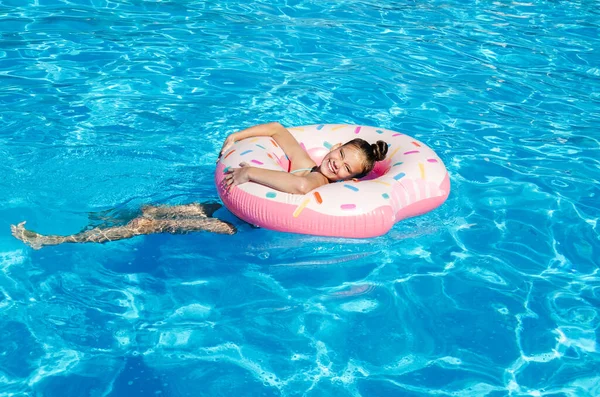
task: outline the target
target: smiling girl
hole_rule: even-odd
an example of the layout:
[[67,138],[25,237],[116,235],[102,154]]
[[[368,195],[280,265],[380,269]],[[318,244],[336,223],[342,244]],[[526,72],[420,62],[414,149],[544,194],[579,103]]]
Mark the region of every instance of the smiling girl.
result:
[[372,170],[376,162],[384,159],[388,150],[388,144],[381,140],[372,145],[359,137],[344,144],[338,144],[332,147],[330,151],[323,159],[320,165],[316,164],[287,129],[278,123],[270,123],[252,127],[229,135],[225,141],[220,153],[222,155],[237,141],[252,137],[265,136],[273,138],[290,160],[290,173],[248,166],[246,163],[241,163],[239,168],[230,168],[227,172],[224,182],[228,189],[240,184],[248,182],[255,182],[283,192],[294,194],[305,194],[321,186],[329,183],[364,177]]
[[[250,181],[265,185],[280,191],[293,194],[305,194],[318,187],[333,182],[363,177],[373,169],[375,162],[385,159],[388,148],[387,142],[379,141],[373,145],[361,139],[355,139],[342,145],[334,145],[319,166],[315,163],[288,130],[278,123],[270,123],[252,127],[229,135],[223,145],[219,156],[224,154],[235,142],[249,137],[266,136],[273,138],[286,154],[290,162],[290,171],[288,172],[251,167],[244,163],[238,168],[229,169],[224,181],[228,189]],[[221,205],[216,203],[192,204],[173,206],[143,206],[141,215],[119,226],[88,228],[79,233],[67,236],[53,235],[44,235],[25,229],[25,221],[11,227],[12,235],[36,249],[49,245],[92,242],[101,243],[129,238],[140,235],[159,233],[183,234],[188,232],[205,231],[224,234],[235,234],[237,229],[232,225],[211,216]]]

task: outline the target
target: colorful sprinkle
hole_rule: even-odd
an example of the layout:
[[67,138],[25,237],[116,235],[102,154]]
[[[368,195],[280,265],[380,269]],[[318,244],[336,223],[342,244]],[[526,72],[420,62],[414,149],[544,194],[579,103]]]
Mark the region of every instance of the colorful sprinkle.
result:
[[384,199],[389,199],[389,195],[387,193],[383,193],[382,196]]
[[266,195],[267,198],[274,198],[278,195],[274,192],[267,192]]
[[263,146],[259,144],[256,144],[256,146],[264,150],[265,150],[267,149]]
[[403,164],[403,162],[398,162],[394,164],[393,163],[392,167],[397,166]]
[[249,141],[252,143],[253,143],[259,140],[261,138],[254,138]]
[[305,145],[302,141],[300,144],[300,145],[302,149],[306,152],[307,150]]
[[230,156],[234,151],[235,153],[235,149],[231,150],[224,158],[225,159]]
[[298,217],[303,210],[308,204],[310,200],[310,199],[307,198],[297,207],[293,214],[294,219],[295,218]]
[[356,208],[356,205],[354,204],[343,204],[339,207],[343,210],[351,210]]
[[436,163],[439,161],[436,159],[428,159],[426,160],[430,163]]
[[383,131],[379,129],[375,131],[379,134],[382,134],[383,132]]
[[273,140],[271,140],[271,143],[276,147],[278,147],[277,143]]
[[263,165],[264,163],[258,160],[253,159],[252,161],[251,159],[251,162],[259,165]]
[[401,173],[398,174],[393,177],[395,180],[399,180],[403,178],[403,176],[404,178],[406,174],[401,172]]
[[340,125],[338,126],[334,127],[333,126],[332,131],[335,131],[343,128],[347,126],[345,125]]
[[413,150],[415,151],[409,151],[404,153],[404,155],[419,153],[419,151],[417,150]]
[[243,156],[247,154],[252,152],[252,150],[247,150],[243,152],[239,155],[242,156]]
[[267,156],[272,159],[274,159],[272,155],[269,153],[267,153]]
[[354,132],[355,134],[359,134],[359,133],[361,129],[361,127],[357,127]]
[[345,184],[343,186],[351,190],[356,192],[360,190],[356,187],[351,185]]
[[411,143],[417,147],[421,147],[421,145],[417,142],[414,141]]
[[328,142],[326,140],[323,144],[324,147],[328,149],[331,149],[332,145]]
[[321,195],[320,196],[319,192],[314,192],[313,194],[318,204],[322,204],[323,201]]
[[404,134],[398,133],[396,133],[391,136],[393,137],[401,136]]
[[316,128],[317,130],[321,130],[324,126],[322,123],[320,126],[319,124]]
[[383,181],[377,180],[371,180],[371,182],[378,183],[389,187],[390,185],[391,187],[391,184]]
[[223,173],[227,173],[229,171],[231,167],[229,166],[228,166],[224,168]]
[[425,170],[424,165],[423,163],[419,163],[419,166],[421,175],[421,179],[425,179]]
[[390,156],[387,157],[392,158],[393,158],[398,151],[399,151],[400,147],[397,148],[392,152]]

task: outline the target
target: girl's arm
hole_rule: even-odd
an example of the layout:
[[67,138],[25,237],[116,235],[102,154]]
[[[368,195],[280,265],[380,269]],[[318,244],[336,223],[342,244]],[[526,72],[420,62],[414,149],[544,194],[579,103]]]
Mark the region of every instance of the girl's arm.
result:
[[254,167],[247,166],[247,163],[241,163],[239,168],[232,168],[228,170],[225,179],[226,187],[228,190],[237,185],[251,181],[267,186],[282,192],[294,194],[305,194],[318,187],[329,183],[326,177],[319,173],[311,173],[306,176],[298,176],[281,171],[277,171]]
[[232,134],[228,136],[224,143],[220,153],[220,157],[237,141],[251,137],[265,136],[273,138],[287,156],[294,168],[307,168],[315,165],[308,155],[288,130],[278,122],[271,123],[254,126]]

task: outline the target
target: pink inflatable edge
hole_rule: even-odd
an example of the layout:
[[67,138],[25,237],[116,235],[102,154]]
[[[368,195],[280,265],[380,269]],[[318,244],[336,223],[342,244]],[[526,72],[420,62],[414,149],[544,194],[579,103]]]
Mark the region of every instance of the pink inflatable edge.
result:
[[236,187],[229,192],[224,191],[222,184],[224,166],[219,164],[215,173],[215,181],[219,195],[225,205],[234,215],[251,224],[272,230],[312,235],[357,238],[377,237],[386,233],[400,220],[423,214],[436,208],[446,201],[450,191],[450,182],[448,172],[440,185],[440,190],[445,194],[419,201],[401,209],[395,215],[391,206],[382,206],[370,212],[352,217],[327,215],[305,208],[297,218],[292,216],[297,207],[296,205],[288,204],[272,201],[249,194]]

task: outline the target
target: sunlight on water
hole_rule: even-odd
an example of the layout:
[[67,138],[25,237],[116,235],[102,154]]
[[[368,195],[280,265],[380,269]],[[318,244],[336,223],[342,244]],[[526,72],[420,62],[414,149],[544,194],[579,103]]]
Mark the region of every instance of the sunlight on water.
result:
[[[597,2],[383,2],[348,0],[330,3],[311,0],[259,1],[0,0],[0,173],[0,219],[4,233],[0,235],[0,396],[298,396],[600,396],[598,328],[600,324],[600,182],[600,68],[600,14]],[[286,234],[251,228],[222,208],[216,215],[237,224],[236,236],[203,234],[147,236],[100,245],[65,245],[33,251],[9,235],[9,225],[23,221],[40,233],[71,234],[88,227],[131,219],[145,203],[177,204],[218,199],[212,179],[216,157],[226,134],[251,125],[276,120],[287,126],[317,123],[345,123],[377,126],[404,132],[433,147],[449,168],[453,190],[447,203],[431,213],[399,223],[384,237],[351,240]]]

